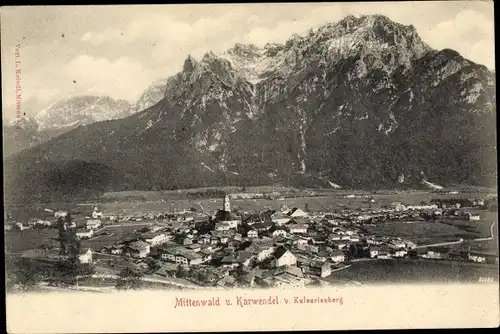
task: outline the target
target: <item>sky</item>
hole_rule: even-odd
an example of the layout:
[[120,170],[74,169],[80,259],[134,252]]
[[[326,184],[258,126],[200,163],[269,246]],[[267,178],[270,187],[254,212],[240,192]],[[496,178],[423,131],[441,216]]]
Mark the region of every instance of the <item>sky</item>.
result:
[[56,99],[84,94],[105,95],[134,103],[148,86],[156,80],[165,78],[178,72],[189,53],[197,59],[210,50],[216,53],[226,50],[236,43],[251,43],[261,46],[268,42],[284,42],[295,33],[301,34],[330,22],[335,22],[348,15],[382,14],[397,22],[407,25],[413,24],[424,42],[436,49],[451,48],[473,61],[494,69],[494,34],[493,1],[449,1],[437,2],[425,2],[358,3],[224,4],[94,6],[55,6],[1,7],[2,96],[4,105],[16,105],[16,59],[19,63],[18,89],[21,93],[21,106],[43,106]]

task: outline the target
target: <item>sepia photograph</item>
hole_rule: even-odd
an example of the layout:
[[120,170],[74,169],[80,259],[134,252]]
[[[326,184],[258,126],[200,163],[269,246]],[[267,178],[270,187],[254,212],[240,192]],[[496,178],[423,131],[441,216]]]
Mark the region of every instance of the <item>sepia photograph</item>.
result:
[[[1,7],[1,45],[5,279],[8,332],[94,332],[413,328],[470,326],[497,327],[500,320],[499,289],[495,43],[493,1],[404,1],[400,2],[61,6]],[[395,321],[372,310],[381,305],[404,320]],[[333,312],[346,320],[319,319],[319,315]],[[198,316],[200,323],[186,321]]]

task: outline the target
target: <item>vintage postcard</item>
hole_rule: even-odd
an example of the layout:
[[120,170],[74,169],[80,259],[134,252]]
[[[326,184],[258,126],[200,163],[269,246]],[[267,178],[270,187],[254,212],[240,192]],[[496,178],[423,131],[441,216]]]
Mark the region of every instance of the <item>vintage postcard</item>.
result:
[[402,2],[65,6],[1,7],[2,120],[4,181],[4,222],[7,322],[8,333],[68,333],[222,331],[495,327],[499,326],[499,276],[496,117],[493,1]]

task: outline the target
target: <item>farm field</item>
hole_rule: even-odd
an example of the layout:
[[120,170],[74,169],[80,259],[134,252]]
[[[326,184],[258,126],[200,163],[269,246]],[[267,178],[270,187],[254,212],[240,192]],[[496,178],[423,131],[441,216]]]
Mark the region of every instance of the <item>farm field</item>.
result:
[[[308,208],[310,212],[319,211],[329,211],[345,209],[372,208],[377,208],[388,205],[394,202],[401,202],[405,204],[417,204],[423,201],[428,203],[431,199],[440,198],[456,198],[460,197],[479,198],[486,196],[486,192],[472,192],[457,194],[438,194],[427,191],[402,192],[398,191],[350,191],[344,190],[323,192],[323,196],[294,197],[281,200],[259,199],[231,199],[232,208],[250,212],[268,208],[279,210],[284,204],[290,207]],[[374,227],[367,227],[370,232],[378,235],[397,236],[414,241],[418,244],[430,244],[439,242],[456,241],[461,238],[465,240],[490,236],[491,221],[497,221],[497,212],[478,211],[482,220],[478,222],[455,220],[405,223],[401,222],[389,222],[380,224]],[[166,194],[162,199],[144,201],[136,200],[118,200],[114,202],[98,203],[74,203],[63,206],[56,204],[48,207],[80,211],[72,217],[81,225],[84,223],[83,217],[91,212],[96,204],[104,213],[129,213],[139,214],[150,212],[171,212],[175,210],[189,210],[193,208],[199,213],[212,214],[222,207],[222,198],[205,198],[197,200],[181,199],[169,199]],[[24,251],[28,249],[38,248],[44,244],[48,244],[57,247],[57,229],[52,228],[40,230],[5,231],[6,251],[11,253]],[[153,223],[153,221],[121,222],[117,225],[111,225],[97,233],[108,232],[112,235],[102,235],[89,240],[82,240],[82,246],[99,249],[106,245],[110,245],[133,235],[136,230]],[[30,217],[37,217],[37,213],[47,218],[48,213],[44,209],[48,205],[40,205],[32,207],[16,208],[30,213]],[[157,195],[170,192],[141,192],[146,195],[152,193]],[[369,198],[375,198],[375,203],[368,203]],[[498,235],[498,223],[495,227],[495,234]],[[121,198],[117,193],[116,198]]]
[[491,221],[474,222],[471,224],[464,225],[465,221],[453,221],[424,221],[402,222],[387,222],[378,224],[375,226],[365,226],[369,233],[381,236],[398,237],[412,241],[419,245],[424,244],[432,244],[442,242],[449,242],[456,241],[463,237],[464,240],[487,237],[491,235],[490,231]]
[[498,244],[497,233],[494,240],[477,241],[477,242],[473,241],[461,243],[459,244],[451,245],[450,249],[457,251],[467,251],[469,250],[473,252],[478,252],[488,254],[499,254],[499,246]]
[[[296,207],[304,209],[307,206],[310,211],[329,211],[347,209],[374,209],[389,205],[394,202],[401,202],[404,204],[418,204],[421,202],[428,202],[433,199],[438,198],[456,198],[483,197],[486,193],[472,193],[453,195],[443,195],[422,191],[417,192],[385,193],[378,192],[375,194],[372,192],[351,192],[343,191],[333,194],[331,193],[320,196],[292,197],[281,200],[261,199],[231,199],[232,207],[244,211],[254,211],[268,208],[269,209],[279,210],[282,205],[288,206],[289,208]],[[174,210],[189,210],[193,208],[200,212],[213,212],[220,208],[222,204],[222,198],[217,198],[211,199],[205,198],[197,200],[181,199],[174,200],[166,198],[162,199],[141,201],[137,200],[119,200],[102,204],[103,210],[114,212],[121,211],[125,212],[152,211],[169,212]],[[375,203],[368,203],[369,198],[375,199]],[[357,197],[346,198],[351,194]]]
[[[302,194],[303,195],[314,193],[323,196],[342,196],[351,194],[360,195],[364,195],[368,194],[373,195],[379,194],[382,195],[395,195],[399,196],[409,194],[429,194],[433,191],[412,189],[405,190],[385,189],[374,190],[348,189],[325,189],[317,188],[301,189],[278,186],[262,186],[248,187],[244,190],[240,187],[226,186],[228,187],[217,187],[199,188],[175,190],[157,191],[132,191],[108,192],[103,194],[103,198],[120,200],[133,198],[151,200],[168,199],[177,199],[189,194],[193,194],[214,191],[230,193],[268,193],[273,192]],[[434,194],[441,196],[467,197],[475,193],[487,193],[496,194],[496,189],[492,189],[477,187],[458,187],[450,187],[449,190],[457,190],[458,194]]]
[[493,277],[498,283],[498,267],[494,265],[488,266],[471,263],[464,263],[433,260],[419,260],[399,259],[397,260],[379,260],[356,262],[346,269],[334,272],[328,277],[325,280],[334,282],[339,279],[345,279],[359,282],[363,284],[374,285],[372,284],[415,283],[469,283],[478,282],[480,277]]
[[[97,236],[90,239],[84,239],[80,242],[82,247],[88,247],[93,249],[98,250],[105,246],[110,246],[118,242],[118,241],[127,239],[133,237],[136,231],[144,227],[150,226],[154,222],[145,222],[141,223],[124,223],[116,225],[108,225],[103,228],[98,230]],[[111,234],[109,235],[104,235],[105,231]]]
[[[401,202],[405,204],[417,204],[421,202],[428,202],[432,199],[439,198],[482,198],[495,195],[492,190],[471,190],[462,192],[458,194],[440,194],[429,191],[408,191],[382,190],[374,191],[347,190],[295,190],[302,197],[288,197],[283,200],[257,199],[232,199],[233,208],[237,208],[242,211],[261,210],[267,208],[279,210],[284,203],[289,207],[298,207],[304,209],[307,204],[310,211],[322,211],[329,210],[378,208],[389,205],[394,202]],[[14,219],[25,219],[33,217],[46,218],[51,216],[44,209],[78,211],[87,216],[96,205],[105,212],[145,212],[149,211],[170,212],[174,210],[187,210],[194,208],[198,211],[212,212],[220,208],[223,198],[211,198],[187,199],[188,194],[207,189],[189,189],[178,191],[139,191],[108,193],[102,197],[102,201],[96,200],[80,203],[55,203],[24,205],[6,205],[6,211],[12,214]],[[258,187],[253,192],[261,192],[274,190],[288,192],[289,188],[271,187]],[[230,193],[241,192],[240,188],[233,187],[219,188]],[[375,198],[375,203],[368,203],[369,198]],[[307,195],[315,192],[315,196]]]
[[[5,247],[6,253],[21,253],[29,249],[37,249],[46,244],[50,248],[59,248],[58,235],[58,230],[55,228],[48,228],[46,229],[34,229],[19,231],[5,231]],[[152,224],[152,222],[144,222],[142,223],[125,223],[118,226],[107,226],[100,230],[97,234],[100,234],[104,232],[110,232],[112,235],[100,235],[88,240],[81,240],[81,247],[89,247],[95,250],[97,250],[107,245],[111,245],[120,240],[133,236],[135,231],[144,227]]]
[[5,231],[4,237],[5,243],[5,251],[7,254],[11,253],[21,253],[29,249],[37,249],[44,245],[51,247],[59,247],[59,242],[57,241],[58,235],[58,230],[55,228],[50,228],[46,229],[35,229],[20,231]]

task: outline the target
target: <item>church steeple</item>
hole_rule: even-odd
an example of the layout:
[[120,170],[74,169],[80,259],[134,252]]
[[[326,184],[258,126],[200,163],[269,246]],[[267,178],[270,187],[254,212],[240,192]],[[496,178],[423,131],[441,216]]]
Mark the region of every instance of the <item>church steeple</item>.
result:
[[226,193],[223,203],[223,210],[228,212],[232,212],[230,210],[230,200],[228,195]]

